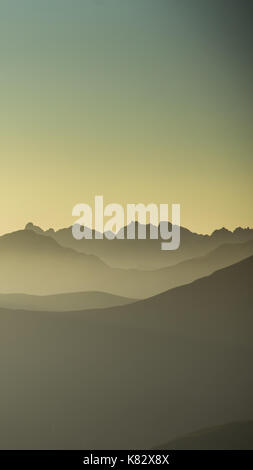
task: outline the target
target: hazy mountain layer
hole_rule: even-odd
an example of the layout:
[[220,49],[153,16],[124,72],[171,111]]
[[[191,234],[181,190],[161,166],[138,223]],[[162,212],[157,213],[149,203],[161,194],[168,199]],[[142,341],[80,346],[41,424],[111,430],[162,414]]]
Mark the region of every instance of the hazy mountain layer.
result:
[[107,309],[56,313],[0,310],[0,361],[1,379],[0,402],[0,440],[2,448],[152,448],[157,444],[170,441],[178,436],[227,422],[253,420],[253,382],[252,377],[253,329],[252,302],[253,256],[243,261],[190,284],[172,290],[152,298],[129,305]]
[[38,234],[30,230],[16,232],[0,238],[0,293],[23,293],[37,295],[46,295],[62,293],[98,291],[107,292],[120,296],[131,298],[144,298],[174,287],[187,283],[206,275],[218,269],[236,262],[253,254],[253,241],[240,244],[229,244],[221,246],[204,256],[186,261],[170,267],[154,271],[142,271],[111,268],[95,256],[78,253],[74,250],[60,246],[53,238]]
[[136,300],[101,292],[93,292],[76,292],[63,294],[44,296],[37,296],[22,294],[0,294],[0,308],[31,310],[60,311],[68,311],[95,308],[102,308],[128,304]]

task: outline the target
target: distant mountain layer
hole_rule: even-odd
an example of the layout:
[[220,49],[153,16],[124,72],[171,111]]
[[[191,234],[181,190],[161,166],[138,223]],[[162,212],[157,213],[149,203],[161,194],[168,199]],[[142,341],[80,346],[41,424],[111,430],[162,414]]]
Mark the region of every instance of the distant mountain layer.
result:
[[85,309],[110,307],[128,304],[136,300],[101,292],[93,292],[76,292],[63,294],[44,296],[40,296],[21,294],[0,294],[0,308],[40,311],[71,311]]
[[203,450],[253,450],[253,421],[248,421],[244,422],[236,422],[218,426],[207,429],[201,430],[171,441],[166,444],[159,446],[159,449]]
[[[170,442],[177,436],[183,436],[197,429],[211,428],[218,423],[253,421],[253,388],[252,365],[253,343],[253,256],[244,260],[187,285],[176,288],[151,298],[127,305],[103,309],[84,310],[77,312],[40,312],[0,309],[0,363],[1,377],[0,400],[0,437],[1,447],[7,449],[78,449],[82,448],[103,449],[150,449],[162,442]],[[240,436],[231,443],[231,448],[238,448],[242,441]]]
[[[125,240],[109,240],[105,239],[99,240],[95,240],[95,230],[91,231],[86,228],[86,232],[92,232],[93,239],[89,240],[88,239],[78,240],[74,239],[72,233],[72,227],[61,229],[57,231],[51,229],[44,232],[41,228],[29,223],[26,227],[27,230],[32,230],[37,233],[52,237],[61,245],[65,247],[72,248],[81,253],[90,254],[97,256],[107,264],[113,267],[132,269],[156,269],[172,265],[191,258],[203,255],[222,244],[233,243],[242,243],[253,239],[253,229],[239,227],[232,232],[224,228],[214,231],[210,236],[194,233],[181,226],[181,244],[179,249],[175,251],[161,251],[161,239],[155,240],[148,237],[154,226],[146,225],[147,240],[130,240],[126,239],[127,227],[121,230],[125,235]],[[143,230],[143,226],[137,223],[131,223],[131,229],[135,228],[136,239],[138,233],[139,227]],[[171,224],[169,224],[169,231],[171,228]]]
[[192,281],[209,274],[216,270],[234,263],[253,254],[253,240],[243,243],[230,243],[222,245],[203,256],[185,261],[169,267],[153,271],[144,271],[128,269],[111,268],[96,256],[79,253],[72,249],[61,246],[50,236],[41,235],[31,230],[25,230],[5,235],[0,238],[0,293],[24,293],[32,295],[49,295],[63,293],[96,291],[101,292],[108,292],[118,296],[130,298],[144,298]]

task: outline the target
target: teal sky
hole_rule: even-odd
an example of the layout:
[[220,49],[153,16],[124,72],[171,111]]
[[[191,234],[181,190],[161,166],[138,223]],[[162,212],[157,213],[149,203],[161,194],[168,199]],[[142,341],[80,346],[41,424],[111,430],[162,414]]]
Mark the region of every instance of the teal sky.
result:
[[23,227],[29,220],[44,227],[60,227],[72,224],[72,207],[79,202],[92,203],[95,194],[103,194],[106,202],[132,203],[181,203],[182,225],[199,232],[209,232],[218,227],[252,226],[252,88],[253,78],[252,57],[251,6],[249,1],[147,0],[0,0],[0,155],[1,233]]

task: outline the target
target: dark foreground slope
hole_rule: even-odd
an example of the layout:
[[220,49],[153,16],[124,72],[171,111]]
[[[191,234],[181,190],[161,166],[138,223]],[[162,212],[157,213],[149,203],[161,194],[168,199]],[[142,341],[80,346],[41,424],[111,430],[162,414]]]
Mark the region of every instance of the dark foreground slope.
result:
[[221,450],[235,450],[233,449],[242,450],[253,449],[253,421],[247,421],[243,422],[235,422],[206,429],[201,430],[171,441],[163,445],[159,446],[159,449],[164,449],[205,450],[212,450],[216,449]]
[[54,313],[0,310],[0,368],[1,378],[0,401],[0,447],[6,448],[152,448],[159,443],[166,442],[196,430],[234,421],[253,420],[253,391],[252,368],[253,339],[252,302],[253,256],[235,265],[217,272],[210,276],[144,301],[125,306],[90,311]]

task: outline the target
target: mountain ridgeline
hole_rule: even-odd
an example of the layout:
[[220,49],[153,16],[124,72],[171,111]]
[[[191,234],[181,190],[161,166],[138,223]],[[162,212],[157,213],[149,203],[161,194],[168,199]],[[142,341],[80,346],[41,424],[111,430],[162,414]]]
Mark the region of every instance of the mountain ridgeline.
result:
[[[127,231],[127,226],[122,229],[125,236],[124,240],[117,239],[112,240],[102,239],[95,239],[95,231],[86,228],[83,230],[92,234],[92,239],[88,239],[76,240],[72,234],[72,227],[65,228],[55,231],[52,229],[45,231],[29,222],[26,226],[26,230],[32,230],[39,234],[49,236],[55,239],[58,243],[64,247],[71,248],[81,253],[90,254],[97,256],[107,264],[113,267],[132,269],[151,270],[169,266],[185,260],[205,254],[222,244],[233,243],[242,243],[253,239],[253,229],[238,227],[232,232],[224,228],[214,231],[210,236],[194,233],[181,226],[181,241],[180,248],[174,251],[168,252],[161,250],[161,246],[160,231],[158,230],[159,240],[150,239],[150,232],[153,226],[147,225],[146,228],[147,239],[137,239],[140,225],[136,221],[135,226],[135,234],[136,238],[132,240],[126,239]],[[171,230],[171,223],[167,225]]]

